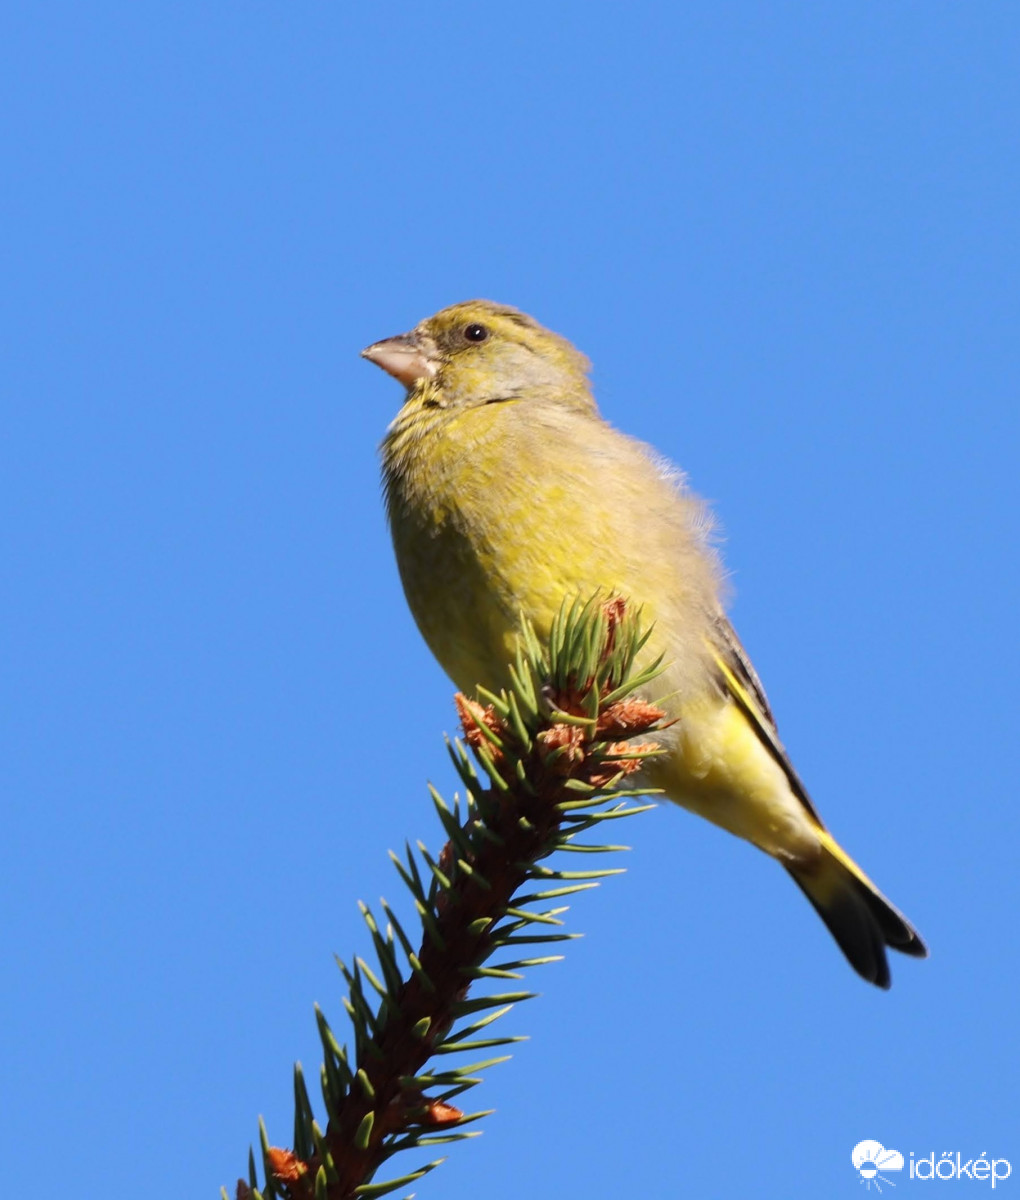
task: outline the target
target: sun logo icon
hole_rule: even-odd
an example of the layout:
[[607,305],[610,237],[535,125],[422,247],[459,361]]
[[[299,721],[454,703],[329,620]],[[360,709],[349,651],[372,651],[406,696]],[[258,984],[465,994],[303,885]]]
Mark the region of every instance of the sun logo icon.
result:
[[898,1171],[904,1168],[904,1160],[902,1154],[894,1150],[887,1149],[879,1142],[872,1140],[865,1140],[858,1143],[852,1150],[852,1163],[859,1173],[860,1181],[870,1191],[873,1185],[878,1192],[882,1192],[882,1184],[894,1187],[895,1183],[880,1173],[882,1171]]

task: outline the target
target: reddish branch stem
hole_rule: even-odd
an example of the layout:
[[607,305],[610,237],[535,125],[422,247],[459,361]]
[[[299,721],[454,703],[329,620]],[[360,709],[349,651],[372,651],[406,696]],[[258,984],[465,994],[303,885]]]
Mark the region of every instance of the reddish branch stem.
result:
[[[368,1089],[356,1078],[324,1136],[338,1177],[326,1187],[329,1200],[354,1200],[358,1186],[370,1181],[386,1155],[386,1140],[426,1125],[454,1127],[462,1115],[458,1110],[407,1088],[401,1080],[419,1075],[458,1018],[457,1005],[466,998],[472,979],[471,970],[489,957],[507,907],[535,864],[555,846],[564,815],[557,805],[578,795],[565,787],[568,777],[604,787],[610,774],[638,766],[621,760],[607,773],[605,744],[619,737],[631,738],[657,726],[664,714],[658,708],[627,698],[603,711],[596,728],[580,736],[578,725],[553,724],[536,738],[527,760],[527,788],[511,777],[507,793],[493,788],[479,795],[479,807],[494,840],[472,837],[469,826],[478,816],[469,812],[462,827],[474,849],[468,854],[448,841],[439,859],[440,870],[462,855],[474,874],[460,870],[450,890],[439,893],[433,934],[425,933],[418,955],[427,984],[416,972],[405,979],[394,1001],[387,1000],[385,1021],[356,1063],[368,1078]],[[318,1155],[303,1161],[288,1150],[270,1150],[274,1187],[289,1200],[314,1200]],[[492,711],[457,696],[468,741],[491,750],[476,727],[483,722],[505,740],[515,739],[513,731],[499,722]],[[370,1111],[374,1122],[364,1150],[356,1147],[356,1134]],[[249,1187],[239,1180],[237,1200],[248,1200]],[[601,756],[588,755],[593,738],[603,747]],[[621,754],[635,749],[633,743],[609,748]],[[423,1038],[414,1031],[427,1018],[429,1027]],[[560,697],[568,710],[571,697]]]

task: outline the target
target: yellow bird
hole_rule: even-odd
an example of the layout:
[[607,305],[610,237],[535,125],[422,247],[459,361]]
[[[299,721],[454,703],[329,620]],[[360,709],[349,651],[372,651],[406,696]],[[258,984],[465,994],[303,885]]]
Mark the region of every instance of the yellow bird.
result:
[[588,382],[589,361],[569,343],[515,308],[472,300],[446,308],[408,333],[372,344],[362,354],[407,386],[407,396],[382,445],[386,503],[401,578],[414,619],[440,664],[462,691],[505,686],[522,612],[543,637],[565,598],[602,592],[631,599],[655,625],[650,650],[666,659],[653,696],[677,720],[666,736],[666,753],[650,767],[651,782],[677,803],[757,846],[780,862],[811,901],[857,973],[882,988],[890,985],[886,946],[920,958],[927,954],[919,935],[827,832],[781,744],[764,690],[720,603],[720,565],[709,539],[711,521],[705,505],[685,488],[683,477],[649,447],[617,431],[600,416]]

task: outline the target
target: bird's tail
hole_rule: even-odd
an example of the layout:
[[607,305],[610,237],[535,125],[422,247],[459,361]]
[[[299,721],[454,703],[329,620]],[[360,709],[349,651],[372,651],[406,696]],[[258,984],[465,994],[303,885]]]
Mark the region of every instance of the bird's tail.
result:
[[787,865],[791,875],[819,914],[853,968],[865,979],[883,988],[889,988],[891,979],[885,951],[887,946],[914,957],[927,957],[927,949],[917,932],[900,912],[889,902],[827,832],[821,830],[822,854],[809,865]]

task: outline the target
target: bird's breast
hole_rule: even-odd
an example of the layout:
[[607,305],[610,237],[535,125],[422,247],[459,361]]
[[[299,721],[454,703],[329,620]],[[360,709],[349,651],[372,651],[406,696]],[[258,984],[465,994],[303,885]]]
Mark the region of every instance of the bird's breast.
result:
[[512,403],[483,406],[446,419],[384,457],[390,522],[399,569],[409,605],[423,636],[442,666],[461,689],[504,686],[522,613],[544,637],[565,598],[599,591],[625,596],[645,608],[647,618],[676,626],[679,606],[695,611],[715,585],[711,567],[694,545],[679,498],[638,445],[599,421],[548,413]]

